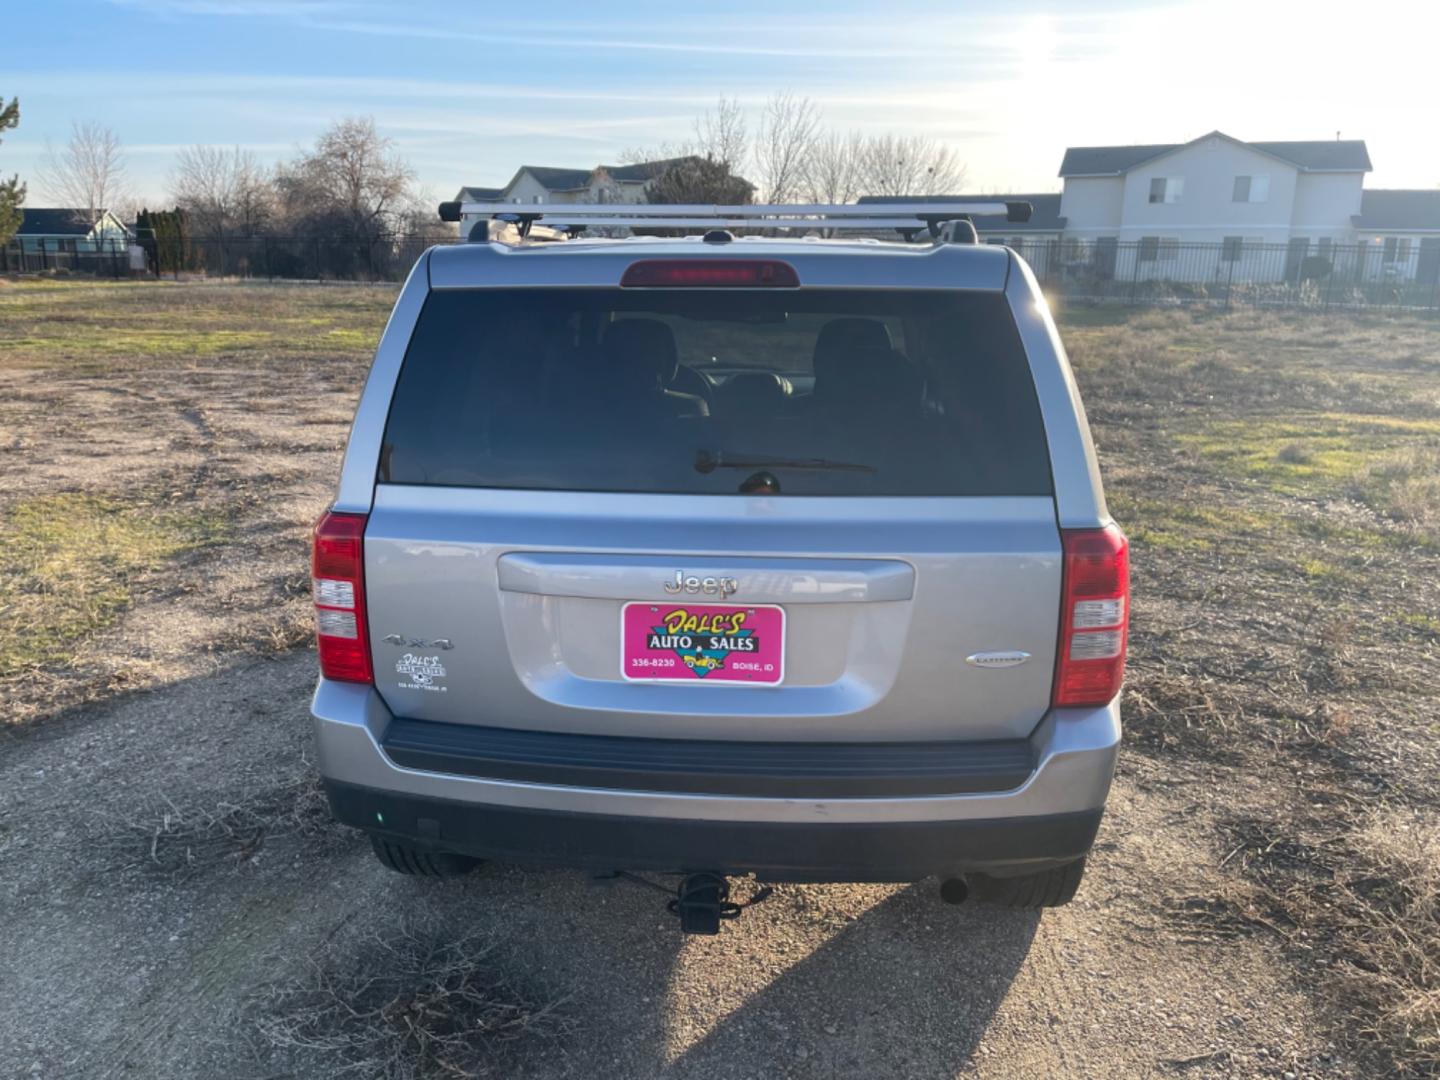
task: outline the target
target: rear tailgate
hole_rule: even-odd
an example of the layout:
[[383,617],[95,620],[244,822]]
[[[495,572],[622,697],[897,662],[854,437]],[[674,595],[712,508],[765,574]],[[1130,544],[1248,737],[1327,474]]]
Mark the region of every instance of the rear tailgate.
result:
[[[395,713],[412,718],[523,729],[717,739],[806,740],[984,739],[1024,737],[1048,708],[1054,659],[1061,557],[1053,507],[1046,497],[886,501],[883,514],[857,520],[855,500],[802,500],[481,491],[380,485],[366,537],[366,569],[377,686]],[[625,679],[620,635],[626,602],[715,607],[719,597],[688,594],[682,602],[664,588],[676,575],[735,580],[726,608],[775,605],[784,610],[784,677],[777,687],[709,682],[638,682]],[[1027,662],[1011,667],[981,666],[965,658],[985,654],[1028,654]],[[716,536],[736,540],[720,550]]]

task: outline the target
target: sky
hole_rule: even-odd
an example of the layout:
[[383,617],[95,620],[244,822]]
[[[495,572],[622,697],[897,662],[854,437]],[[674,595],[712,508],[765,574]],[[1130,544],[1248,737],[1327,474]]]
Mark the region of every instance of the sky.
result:
[[1440,92],[1431,51],[1440,34],[1440,3],[1379,0],[1349,3],[1211,0],[1202,3],[1107,0],[917,3],[911,0],[807,2],[776,0],[484,3],[359,0],[10,0],[4,18],[6,46],[0,53],[0,98],[20,98],[22,121],[0,144],[0,172],[31,180],[30,206],[46,205],[38,173],[48,145],[63,145],[75,120],[111,126],[126,147],[128,187],[143,202],[163,203],[176,151],[194,143],[246,147],[268,162],[292,156],[338,117],[371,115],[432,195],[448,199],[461,184],[501,186],[521,164],[583,167],[615,161],[624,149],[684,141],[700,113],[722,96],[736,98],[756,116],[766,97],[781,89],[811,98],[835,129],[926,135],[952,146],[967,166],[967,192],[1059,191],[1058,166],[1066,145],[1183,142],[1216,129],[1245,140],[1364,138],[1375,166],[1367,187],[1440,186]]

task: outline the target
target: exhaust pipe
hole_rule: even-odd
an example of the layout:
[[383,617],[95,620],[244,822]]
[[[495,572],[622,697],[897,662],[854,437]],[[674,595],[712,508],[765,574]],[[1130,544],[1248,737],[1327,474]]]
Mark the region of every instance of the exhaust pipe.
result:
[[970,891],[966,882],[960,878],[950,878],[942,881],[940,887],[940,896],[943,902],[952,905],[961,905],[967,900]]

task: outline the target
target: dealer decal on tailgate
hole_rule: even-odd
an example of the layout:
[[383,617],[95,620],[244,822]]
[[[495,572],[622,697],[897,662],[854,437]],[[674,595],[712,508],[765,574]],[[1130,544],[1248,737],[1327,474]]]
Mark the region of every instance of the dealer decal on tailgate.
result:
[[784,609],[774,606],[736,606],[634,602],[626,604],[622,613],[622,674],[626,679],[641,681],[670,681],[772,685],[782,681],[785,626]]

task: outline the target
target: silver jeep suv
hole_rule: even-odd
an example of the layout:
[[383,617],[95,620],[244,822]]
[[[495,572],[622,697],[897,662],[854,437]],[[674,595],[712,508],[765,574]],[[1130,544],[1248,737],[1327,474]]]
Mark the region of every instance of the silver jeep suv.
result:
[[743,238],[716,231],[703,238],[486,242],[434,248],[420,258],[396,302],[358,407],[335,501],[314,530],[313,571],[321,675],[312,704],[320,767],[336,817],[369,833],[382,862],[405,873],[448,875],[488,857],[613,873],[752,874],[765,881],[908,881],[939,875],[947,895],[1033,908],[1072,898],[1106,801],[1117,751],[1129,600],[1127,541],[1108,515],[1087,423],[1057,330],[1029,267],[1009,249],[972,243]]

